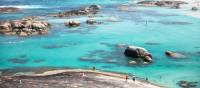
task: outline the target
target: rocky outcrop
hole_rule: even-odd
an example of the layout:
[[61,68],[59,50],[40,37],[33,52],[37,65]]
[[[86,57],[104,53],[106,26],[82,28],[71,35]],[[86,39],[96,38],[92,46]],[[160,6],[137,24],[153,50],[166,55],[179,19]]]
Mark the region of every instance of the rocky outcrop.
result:
[[6,21],[0,22],[0,33],[2,34],[9,35],[13,35],[26,36],[33,35],[44,34],[48,33],[48,29],[50,26],[50,24],[46,22],[39,21],[27,20],[13,20],[11,21]]
[[71,27],[75,27],[80,26],[80,22],[78,21],[69,21],[64,23],[65,25],[66,26]]
[[65,17],[76,16],[83,15],[96,14],[100,11],[101,7],[100,5],[90,5],[90,6],[82,8],[75,10],[68,11],[64,12],[59,12],[58,14],[54,14],[51,16],[58,17]]
[[186,58],[186,56],[180,53],[171,51],[166,51],[165,54],[170,57],[178,59],[179,58]]
[[191,11],[192,10],[193,11],[197,11],[199,9],[196,7],[192,7]]
[[20,12],[22,9],[17,8],[13,7],[2,7],[4,8],[0,8],[0,13],[7,13]]
[[128,46],[125,50],[124,54],[128,57],[136,58],[140,58],[144,59],[144,61],[148,62],[152,62],[152,55],[145,49],[141,47],[133,46]]
[[199,82],[192,82],[184,81],[180,81],[176,83],[178,84],[176,85],[178,85],[182,88],[196,88],[197,87],[197,83]]
[[181,1],[175,1],[169,0],[165,0],[163,1],[142,1],[137,3],[137,4],[145,6],[155,6],[166,7],[179,8],[179,5],[184,4],[189,4],[187,2]]

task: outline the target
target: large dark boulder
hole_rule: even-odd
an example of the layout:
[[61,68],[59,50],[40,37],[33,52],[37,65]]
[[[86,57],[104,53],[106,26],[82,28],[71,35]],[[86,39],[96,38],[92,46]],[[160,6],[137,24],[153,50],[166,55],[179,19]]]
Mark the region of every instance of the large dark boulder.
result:
[[133,46],[129,46],[125,49],[125,53],[124,51],[125,56],[135,58],[140,58],[144,59],[144,61],[148,62],[152,62],[152,55],[145,49],[141,47]]
[[124,53],[126,56],[135,58],[139,58],[140,57],[139,52],[139,50],[134,48],[128,47],[127,47]]

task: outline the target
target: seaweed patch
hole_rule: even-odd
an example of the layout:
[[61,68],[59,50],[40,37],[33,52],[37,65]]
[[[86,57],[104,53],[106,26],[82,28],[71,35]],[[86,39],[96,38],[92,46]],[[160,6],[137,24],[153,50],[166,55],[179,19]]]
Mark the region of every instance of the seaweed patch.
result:
[[157,21],[160,23],[164,25],[186,25],[193,24],[189,22],[177,21]]
[[160,43],[152,42],[145,42],[146,45],[160,45]]
[[40,63],[46,61],[43,59],[38,59],[33,61],[35,63]]
[[68,47],[67,45],[47,45],[42,47],[45,49],[55,49],[59,48]]
[[28,62],[29,60],[30,59],[20,58],[11,58],[13,59],[9,59],[8,61],[14,63],[20,64],[24,64]]

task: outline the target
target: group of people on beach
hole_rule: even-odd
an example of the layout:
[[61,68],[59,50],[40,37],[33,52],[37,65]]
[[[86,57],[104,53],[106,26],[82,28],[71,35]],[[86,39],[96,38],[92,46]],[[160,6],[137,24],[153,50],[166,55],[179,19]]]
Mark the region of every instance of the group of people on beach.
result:
[[[125,82],[127,82],[131,75],[132,81],[136,82],[134,81],[136,81],[136,76],[132,75],[133,74],[130,75],[126,74],[125,77]],[[83,71],[81,74],[80,72],[80,77],[82,78],[87,76]],[[92,70],[95,71],[96,69],[95,65],[94,67],[93,65]],[[148,78],[146,76],[145,80],[148,81]],[[160,76],[160,78],[161,78],[161,77]]]
[[[129,75],[127,75],[129,74],[125,75],[125,80],[127,83],[128,78],[129,80]],[[135,83],[136,77],[135,76],[132,76],[132,79]]]

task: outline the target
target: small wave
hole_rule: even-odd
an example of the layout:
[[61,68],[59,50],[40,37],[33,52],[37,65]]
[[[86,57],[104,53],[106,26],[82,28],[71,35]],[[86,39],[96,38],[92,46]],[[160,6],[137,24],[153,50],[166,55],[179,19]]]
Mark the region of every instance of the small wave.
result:
[[11,7],[19,8],[26,9],[34,9],[45,8],[49,8],[44,6],[38,5],[9,5],[7,6],[0,6],[0,8]]

